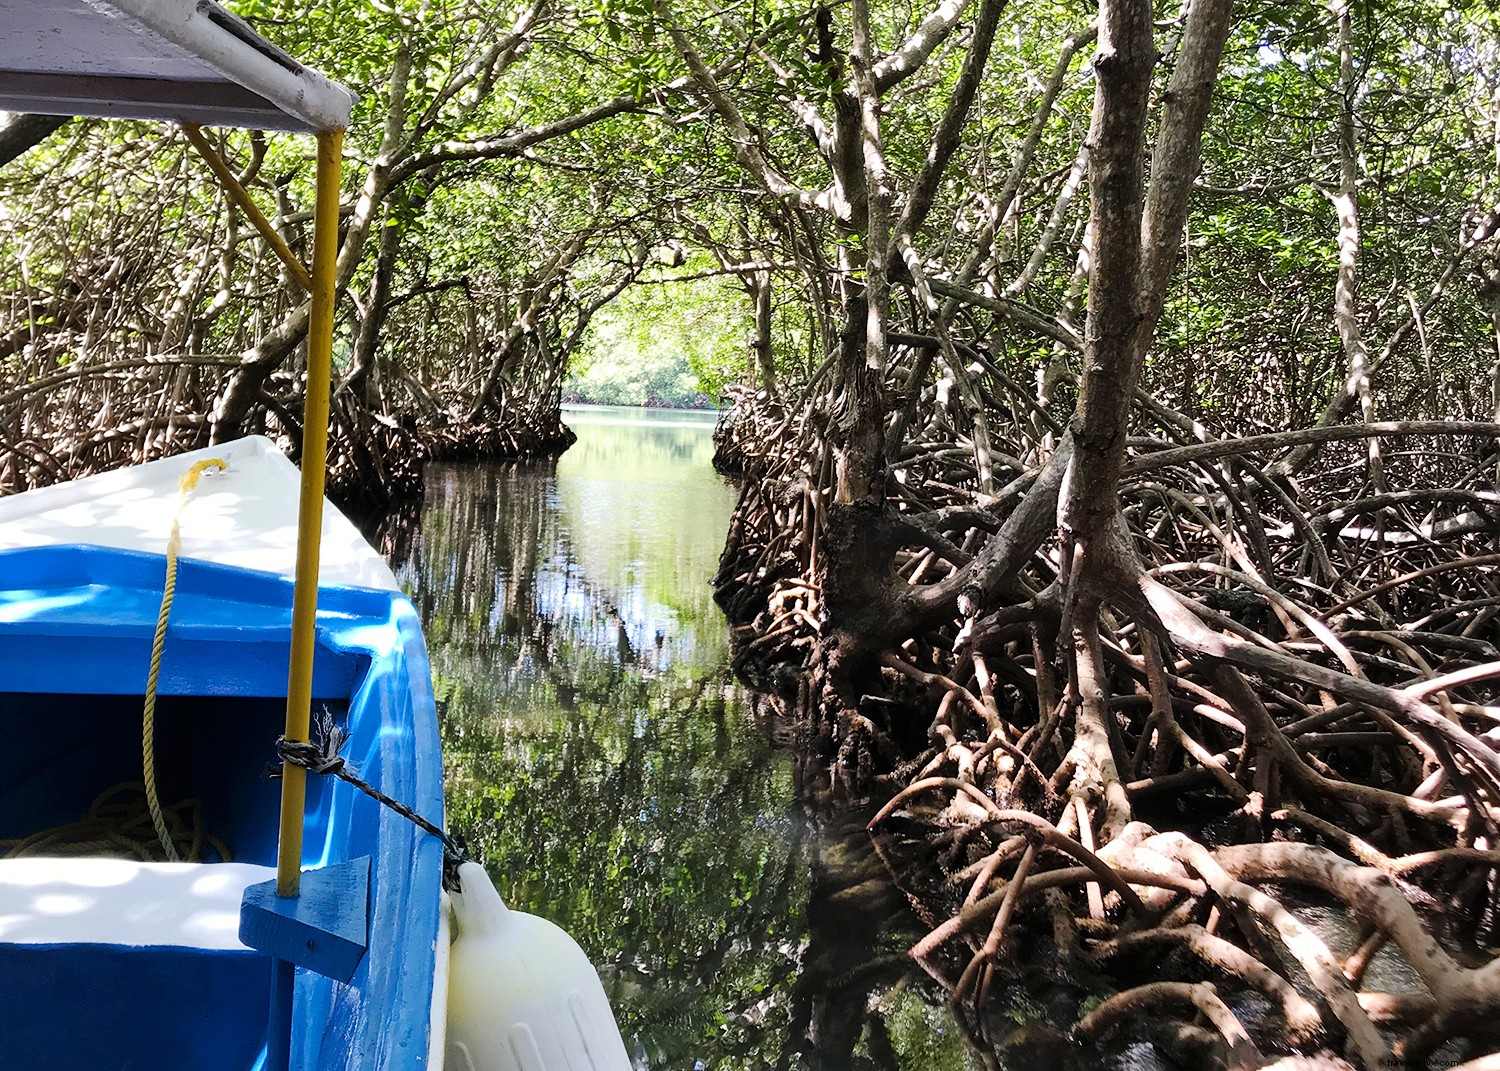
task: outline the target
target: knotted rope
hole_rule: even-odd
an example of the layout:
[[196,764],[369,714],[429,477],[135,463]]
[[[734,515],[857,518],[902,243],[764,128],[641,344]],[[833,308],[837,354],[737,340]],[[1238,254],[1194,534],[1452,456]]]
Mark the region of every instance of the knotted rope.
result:
[[[275,749],[283,762],[342,780],[438,839],[444,847],[443,872],[443,886],[451,892],[459,890],[458,868],[461,863],[472,860],[463,843],[417,812],[377,789],[357,776],[346,759],[340,753],[349,736],[346,730],[336,724],[330,710],[325,706],[319,712],[309,742],[289,740],[284,736],[278,737]],[[280,766],[268,767],[269,776],[280,777]]]

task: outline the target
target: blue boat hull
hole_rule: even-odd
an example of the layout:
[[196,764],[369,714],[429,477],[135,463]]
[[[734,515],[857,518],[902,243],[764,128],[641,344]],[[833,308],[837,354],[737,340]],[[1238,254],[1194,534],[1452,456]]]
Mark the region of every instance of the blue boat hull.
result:
[[[110,783],[140,779],[140,708],[166,563],[161,556],[84,545],[0,551],[0,713],[18,746],[0,749],[0,840],[75,819]],[[264,1058],[270,964],[257,952],[132,946],[128,937],[117,944],[0,945],[0,1068],[253,1068]],[[157,760],[165,788],[200,799],[205,824],[241,862],[274,864],[277,788],[266,776],[285,698],[292,584],[273,575],[186,560],[181,565],[161,676]],[[441,845],[341,781],[310,777],[303,867],[318,867],[363,856],[371,858],[368,951],[347,986],[302,970],[297,971],[292,1046],[293,1068],[392,1071],[427,1067],[441,903]],[[319,597],[313,704],[332,710],[351,735],[343,752],[362,778],[440,824],[442,820],[441,754],[428,662],[415,611],[404,595],[372,589],[324,586]]]

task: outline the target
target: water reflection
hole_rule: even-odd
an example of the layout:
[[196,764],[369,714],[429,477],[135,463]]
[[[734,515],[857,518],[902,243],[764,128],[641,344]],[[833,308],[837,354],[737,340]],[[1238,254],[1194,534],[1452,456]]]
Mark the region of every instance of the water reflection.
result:
[[423,616],[443,713],[451,821],[484,856],[508,902],[563,924],[600,964],[637,1065],[655,1068],[944,1068],[996,1066],[964,1045],[951,1015],[919,998],[910,976],[908,920],[855,817],[837,818],[801,801],[790,759],[771,746],[728,673],[728,635],[708,591],[735,494],[710,468],[712,415],[589,409],[566,414],[580,441],[559,460],[508,465],[431,467],[420,533],[398,572]]

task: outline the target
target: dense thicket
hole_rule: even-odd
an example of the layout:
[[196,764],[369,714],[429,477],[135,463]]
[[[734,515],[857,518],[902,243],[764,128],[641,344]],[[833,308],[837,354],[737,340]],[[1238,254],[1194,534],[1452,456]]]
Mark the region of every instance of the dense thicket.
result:
[[[570,439],[556,412],[562,376],[592,316],[640,272],[659,236],[658,204],[619,160],[637,150],[642,106],[626,46],[587,26],[588,13],[540,2],[510,11],[485,3],[371,5],[358,0],[318,6],[247,0],[235,9],[295,53],[349,84],[360,96],[346,144],[336,361],[338,367],[331,479],[346,497],[386,500],[414,489],[424,455],[515,454],[563,448]],[[154,126],[76,122],[0,172],[0,488],[12,490],[253,431],[269,432],[296,450],[307,296],[217,187],[178,131]],[[211,138],[294,251],[306,256],[311,202],[311,142],[235,132]]]
[[[745,386],[722,432],[721,464],[744,479],[716,590],[737,632],[739,671],[773,697],[848,796],[886,799],[874,837],[934,930],[914,951],[958,1001],[984,1001],[1007,948],[1026,942],[1113,995],[1077,1026],[1084,1038],[1162,1004],[1187,1014],[1149,1020],[1161,1043],[1249,1067],[1265,1053],[1327,1048],[1366,1068],[1490,1053],[1500,987],[1493,958],[1500,816],[1497,435],[1500,418],[1500,39],[1496,17],[1479,3],[1332,0],[1323,4],[1024,0],[721,5],[701,0],[366,5],[344,0],[296,20],[278,0],[241,0],[241,13],[360,90],[343,231],[336,463],[352,482],[389,491],[426,451],[503,452],[558,445],[561,378],[600,309],[638,283],[723,278],[745,323]],[[0,173],[0,486],[14,488],[248,429],[297,438],[296,379],[307,305],[274,258],[195,173],[176,135],[77,123]],[[221,146],[295,246],[307,224],[307,146],[234,134]],[[1298,922],[1277,882],[1343,903],[1365,927],[1352,948],[1333,947]],[[1364,972],[1388,943],[1418,979],[1404,992],[1370,991]],[[656,296],[635,305],[660,324],[674,307]],[[1240,1021],[1246,993],[1259,993],[1272,1011]]]
[[[718,589],[742,633],[741,668],[801,719],[849,792],[890,795],[872,827],[901,881],[932,916],[933,932],[912,950],[958,1001],[985,1001],[1010,948],[1044,949],[1080,978],[1111,977],[1119,990],[1077,1025],[1090,1039],[1130,1018],[1186,1057],[1254,1067],[1269,1053],[1328,1047],[1363,1067],[1477,1056],[1493,1049],[1496,790],[1496,407],[1494,294],[1495,24],[1482,11],[1373,4],[1248,8],[1197,0],[1185,11],[1105,2],[1098,17],[1042,5],[944,6],[906,35],[860,4],[816,21],[811,54],[829,58],[823,94],[786,101],[816,135],[795,158],[771,157],[732,95],[704,91],[749,179],[835,237],[815,256],[786,252],[818,276],[827,361],[806,388],[747,398],[723,429],[724,461],[747,478]],[[1341,901],[1365,926],[1350,947],[1331,946],[1287,909],[1309,895]],[[1390,943],[1419,979],[1408,991],[1373,991],[1363,982],[1373,954]],[[1274,1029],[1240,1020],[1247,990],[1271,1002]],[[698,71],[693,40],[678,34],[684,64]]]

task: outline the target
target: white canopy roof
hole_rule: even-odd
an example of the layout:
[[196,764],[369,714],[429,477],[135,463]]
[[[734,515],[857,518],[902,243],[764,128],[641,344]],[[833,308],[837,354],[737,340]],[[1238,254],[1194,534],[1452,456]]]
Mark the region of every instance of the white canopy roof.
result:
[[200,124],[311,132],[345,127],[355,98],[350,91],[306,67],[256,34],[247,24],[210,0],[0,0],[0,110],[42,114],[177,120]]

